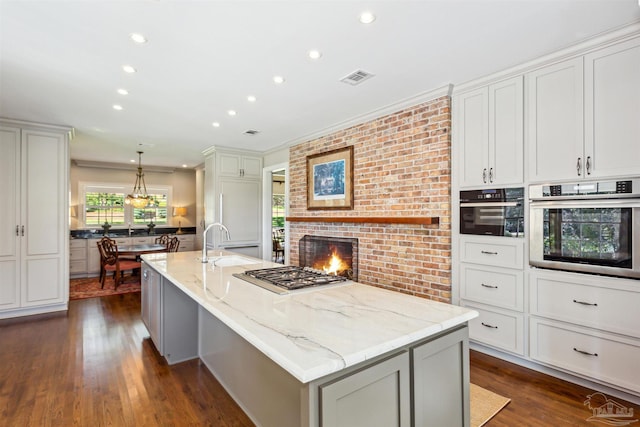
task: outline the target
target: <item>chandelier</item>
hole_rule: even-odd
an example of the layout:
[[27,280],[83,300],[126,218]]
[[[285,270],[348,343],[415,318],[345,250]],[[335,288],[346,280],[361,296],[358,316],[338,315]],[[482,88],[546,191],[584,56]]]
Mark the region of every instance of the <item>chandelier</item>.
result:
[[146,185],[144,179],[144,175],[142,171],[141,162],[141,155],[144,152],[138,151],[139,160],[139,164],[137,170],[136,179],[132,193],[126,196],[125,200],[125,204],[131,204],[134,208],[141,209],[146,207],[153,202],[152,197],[147,194]]

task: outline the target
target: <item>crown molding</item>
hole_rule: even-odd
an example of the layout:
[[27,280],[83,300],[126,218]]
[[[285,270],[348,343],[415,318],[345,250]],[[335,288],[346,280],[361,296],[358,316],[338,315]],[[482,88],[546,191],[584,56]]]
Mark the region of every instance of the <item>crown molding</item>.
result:
[[[114,163],[93,161],[83,160],[77,160],[75,159],[71,161],[75,166],[80,167],[110,169],[133,171],[137,170],[138,166],[133,164],[128,164]],[[169,173],[174,173],[177,169],[173,167],[153,166],[146,166],[146,165],[142,167],[144,172]]]

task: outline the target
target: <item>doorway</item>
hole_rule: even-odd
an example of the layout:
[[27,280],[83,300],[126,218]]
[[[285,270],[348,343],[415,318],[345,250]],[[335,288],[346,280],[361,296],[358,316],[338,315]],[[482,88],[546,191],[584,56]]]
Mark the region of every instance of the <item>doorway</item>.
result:
[[285,264],[288,258],[287,241],[287,232],[288,226],[286,222],[288,199],[287,164],[279,164],[263,168],[263,175],[263,259],[274,262]]

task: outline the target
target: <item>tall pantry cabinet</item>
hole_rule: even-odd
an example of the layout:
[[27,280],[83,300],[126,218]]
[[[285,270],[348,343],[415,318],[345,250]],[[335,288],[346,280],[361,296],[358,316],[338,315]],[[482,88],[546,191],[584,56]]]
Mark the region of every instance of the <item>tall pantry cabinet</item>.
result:
[[4,318],[55,311],[66,310],[68,302],[68,165],[69,161],[67,128],[13,121],[0,120],[0,197],[3,201],[0,211],[0,318]]

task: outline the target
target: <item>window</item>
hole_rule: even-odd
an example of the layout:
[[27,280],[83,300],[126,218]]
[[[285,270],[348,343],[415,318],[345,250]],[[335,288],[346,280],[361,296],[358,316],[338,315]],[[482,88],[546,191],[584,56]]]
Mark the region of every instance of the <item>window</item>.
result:
[[147,186],[148,193],[153,197],[154,203],[143,209],[136,209],[124,203],[125,198],[131,188],[118,184],[80,183],[78,197],[84,204],[84,227],[100,227],[106,223],[115,228],[133,226],[143,226],[152,222],[157,225],[168,225],[168,206],[170,206],[171,186]]

